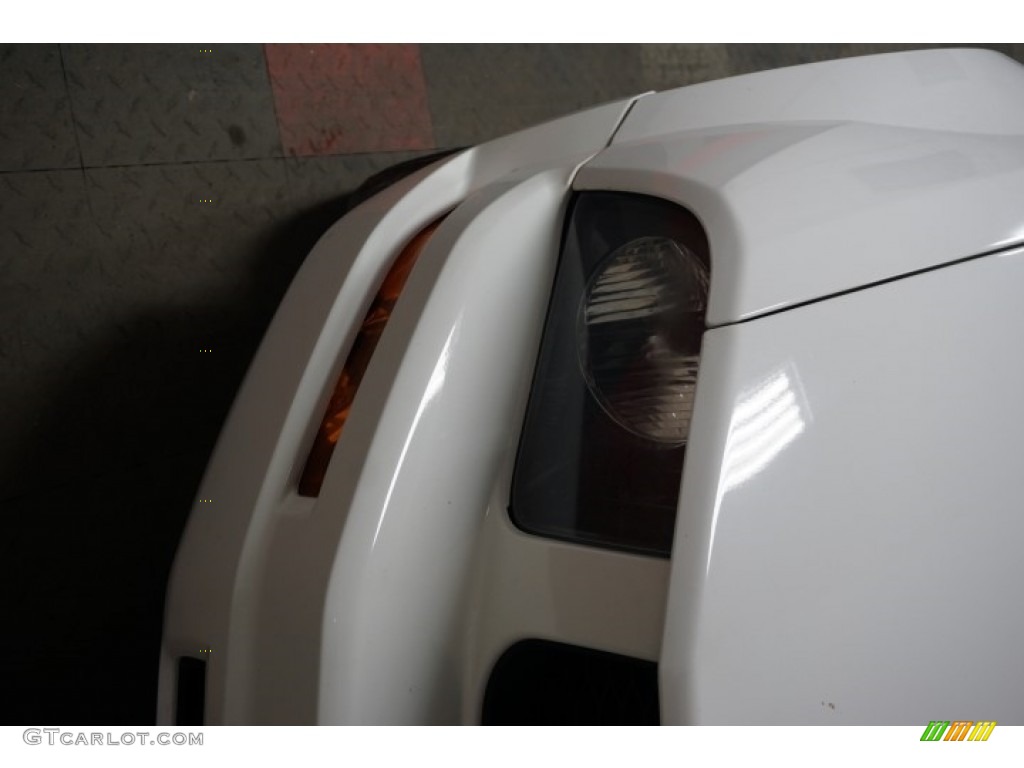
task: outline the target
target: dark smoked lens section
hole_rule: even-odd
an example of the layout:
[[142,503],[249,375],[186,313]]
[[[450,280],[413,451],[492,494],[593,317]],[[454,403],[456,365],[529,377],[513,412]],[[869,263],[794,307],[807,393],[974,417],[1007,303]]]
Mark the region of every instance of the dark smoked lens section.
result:
[[580,366],[577,314],[588,281],[612,252],[639,237],[666,237],[684,245],[707,267],[710,259],[707,238],[699,221],[689,212],[672,203],[649,197],[622,193],[590,192],[576,196],[569,219],[535,372],[512,483],[510,517],[525,532],[601,547],[664,557],[670,556],[686,446],[664,446],[638,437],[615,423],[592,395]]
[[485,694],[482,717],[483,725],[659,725],[660,719],[656,663],[625,656],[543,640],[526,640],[513,645],[499,658],[492,671]]
[[181,726],[200,726],[204,724],[205,708],[206,668],[206,661],[187,657],[181,657],[178,664],[178,677],[175,724]]

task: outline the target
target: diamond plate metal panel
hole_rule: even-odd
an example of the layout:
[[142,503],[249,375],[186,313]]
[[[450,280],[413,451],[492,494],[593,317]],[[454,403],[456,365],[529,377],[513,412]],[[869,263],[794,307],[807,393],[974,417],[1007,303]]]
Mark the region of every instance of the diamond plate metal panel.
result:
[[590,106],[644,91],[640,47],[633,45],[588,45],[422,45],[421,51],[437,145],[443,147],[473,144],[503,135]]
[[[0,578],[5,586],[5,626],[13,628],[0,641],[0,676],[5,682],[0,718],[4,722],[73,722],[84,726],[129,722],[141,724],[153,722],[163,601],[170,563],[206,459],[206,453],[193,450],[185,455],[127,464],[110,463],[103,474],[60,487],[40,487],[34,494],[3,502],[4,520],[16,520],[0,539]],[[105,448],[94,440],[78,445],[80,452],[102,454]],[[73,398],[75,390],[69,385],[63,394]]]
[[[144,456],[164,456],[212,443],[253,351],[293,275],[310,248],[340,214],[339,199],[377,171],[420,153],[409,152],[349,157],[279,159],[0,175],[0,336],[0,424],[0,499],[58,483],[73,483]],[[85,445],[103,446],[101,451],[82,451]]]
[[64,47],[68,81],[84,164],[88,167],[116,165],[269,157],[281,155],[272,97],[260,45],[70,45]]
[[[940,44],[679,44],[645,44],[641,46],[643,86],[653,90],[665,90],[756,71],[832,59],[935,47],[948,47]],[[1024,63],[1024,44],[986,44],[979,47],[992,48]]]
[[424,151],[406,151],[322,157],[299,157],[286,159],[290,202],[300,209],[321,205],[335,201],[356,189],[363,181],[377,173],[406,160],[429,153]]
[[[0,230],[0,363],[13,373],[0,378],[0,499],[59,482],[70,483],[145,456],[164,456],[213,442],[224,413],[290,274],[281,274],[277,263],[288,255],[287,244],[273,239],[290,210],[283,159],[261,161],[88,170],[83,184],[81,172],[0,175],[0,221],[20,223]],[[214,348],[213,355],[200,355],[199,348]],[[39,450],[24,450],[30,440]]]
[[78,346],[88,342],[87,331],[74,321],[83,314],[102,312],[102,306],[79,290],[80,282],[89,271],[91,255],[87,246],[94,238],[81,170],[0,174],[0,371],[0,485],[0,499],[27,490],[33,486],[44,487],[49,481],[45,465],[30,467],[33,460],[26,449],[49,405],[45,392]]
[[418,45],[266,45],[266,57],[274,93],[283,146],[288,154],[298,156],[428,149],[434,144]]
[[765,44],[728,45],[729,74],[733,75],[848,56],[869,54],[928,47],[924,45],[836,44]]
[[69,291],[89,268],[89,259],[82,246],[92,241],[92,230],[81,170],[30,173],[0,174],[0,278],[0,364],[6,371],[0,379],[0,409],[10,418],[22,414],[24,404],[10,398],[10,388],[24,382],[38,364],[66,351],[64,344],[80,341],[80,333],[76,327],[63,325],[57,316],[64,302],[52,301],[55,295],[63,293],[62,299],[81,304],[84,299]]
[[718,44],[647,44],[641,46],[642,68],[645,88],[652,90],[665,90],[729,76],[732,72],[732,67],[729,57],[729,46]]
[[0,171],[71,168],[80,165],[59,48],[55,45],[6,45],[0,45],[0,102],[3,106],[3,115],[0,119]]
[[965,44],[945,43],[923,44],[885,44],[851,43],[847,44],[748,44],[727,46],[729,63],[729,75],[737,74],[840,58],[930,48],[959,47],[990,48],[999,51],[1020,61],[1024,61],[1024,44]]
[[[223,272],[225,258],[244,258],[245,251],[252,248],[261,228],[273,223],[287,203],[286,178],[282,159],[248,161],[86,169],[88,192],[93,214],[99,226],[109,225],[136,238],[146,251],[125,255],[138,264],[139,258],[148,258],[160,273],[157,283],[147,288],[146,295],[153,299],[152,290],[179,290],[202,274]],[[168,279],[176,283],[172,289],[167,283]]]

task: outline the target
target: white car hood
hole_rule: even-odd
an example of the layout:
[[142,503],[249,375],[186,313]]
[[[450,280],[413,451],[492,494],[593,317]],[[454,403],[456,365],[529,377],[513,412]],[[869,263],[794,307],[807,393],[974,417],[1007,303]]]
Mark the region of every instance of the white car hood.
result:
[[693,211],[706,227],[711,245],[712,275],[708,322],[712,326],[728,324],[1014,245],[1024,240],[1020,203],[1024,191],[1024,68],[1000,54],[978,50],[937,50],[875,56],[764,72],[641,97],[608,147],[581,170],[573,185],[578,190],[612,189],[654,195],[676,201]]

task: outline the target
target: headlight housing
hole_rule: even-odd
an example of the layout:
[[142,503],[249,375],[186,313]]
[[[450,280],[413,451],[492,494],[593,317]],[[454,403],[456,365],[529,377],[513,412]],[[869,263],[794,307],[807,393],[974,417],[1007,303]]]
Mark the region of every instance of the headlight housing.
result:
[[517,526],[532,533],[589,544],[665,556],[670,553],[684,455],[693,407],[710,278],[709,249],[704,229],[691,213],[669,202],[640,195],[598,192],[579,194],[573,201],[537,364],[513,480],[510,513]]

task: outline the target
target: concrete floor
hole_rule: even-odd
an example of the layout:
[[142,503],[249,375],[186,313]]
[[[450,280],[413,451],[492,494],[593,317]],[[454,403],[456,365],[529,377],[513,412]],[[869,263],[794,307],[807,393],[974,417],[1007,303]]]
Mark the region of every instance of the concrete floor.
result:
[[[153,720],[163,593],[173,553],[207,458],[243,373],[281,296],[308,249],[337,216],[339,199],[380,168],[427,151],[476,143],[583,107],[649,89],[663,89],[749,71],[910,46],[840,45],[426,45],[195,45],[0,45],[0,462],[0,564],[5,628],[0,656],[3,724],[150,724]],[[995,46],[1024,62],[1024,45]]]

